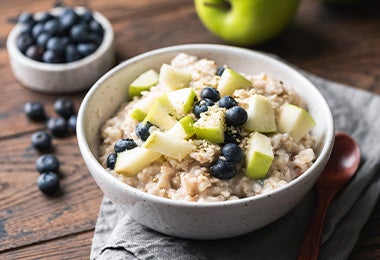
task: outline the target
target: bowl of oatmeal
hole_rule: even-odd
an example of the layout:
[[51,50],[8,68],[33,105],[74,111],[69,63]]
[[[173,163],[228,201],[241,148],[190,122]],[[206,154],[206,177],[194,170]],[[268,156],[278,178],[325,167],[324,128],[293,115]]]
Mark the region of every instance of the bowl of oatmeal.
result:
[[294,207],[313,186],[327,161],[334,141],[334,129],[332,115],[326,100],[310,81],[294,69],[275,59],[254,51],[231,46],[204,44],[191,44],[163,48],[142,54],[123,62],[107,73],[94,84],[84,99],[78,113],[77,133],[80,150],[88,168],[94,179],[105,195],[138,222],[154,230],[173,236],[195,239],[216,239],[232,237],[254,231],[278,219]]

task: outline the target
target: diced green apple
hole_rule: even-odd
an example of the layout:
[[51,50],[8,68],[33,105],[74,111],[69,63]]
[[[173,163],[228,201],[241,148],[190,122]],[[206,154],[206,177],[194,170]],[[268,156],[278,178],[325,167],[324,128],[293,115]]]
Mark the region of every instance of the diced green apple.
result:
[[159,95],[155,93],[150,93],[150,94],[140,100],[134,104],[129,115],[130,115],[130,117],[136,120],[141,121],[145,118],[148,112],[160,95]]
[[169,134],[182,139],[188,139],[192,137],[195,133],[194,127],[193,125],[194,121],[191,116],[186,116],[181,119],[169,130],[166,132]]
[[275,118],[275,113],[272,105],[269,99],[262,95],[254,94],[249,100],[248,108],[246,109],[248,116],[247,122],[243,125],[245,129],[251,131],[257,131],[263,133],[269,133],[274,132],[277,130]]
[[310,114],[303,108],[288,103],[284,104],[279,116],[277,124],[279,132],[283,133],[287,133],[293,138],[296,143],[311,130],[316,124],[314,120]]
[[252,83],[247,79],[243,76],[235,71],[229,68],[226,68],[223,72],[219,80],[218,84],[217,89],[220,93],[221,96],[232,96],[235,90],[248,88],[252,86]]
[[135,175],[156,160],[161,156],[161,154],[141,147],[135,147],[133,149],[118,153],[115,165],[115,171],[120,174],[127,176],[133,176]]
[[163,130],[169,130],[178,122],[173,114],[174,109],[169,100],[166,94],[164,94],[157,99],[149,110],[148,113],[144,119],[145,122],[149,122]]
[[143,147],[147,149],[164,155],[168,157],[176,159],[180,161],[188,155],[192,151],[196,148],[195,145],[186,140],[176,137],[166,132],[154,131],[143,144]]
[[178,114],[183,115],[188,114],[192,109],[194,103],[197,97],[195,91],[191,88],[182,88],[184,89],[180,89],[173,91],[169,92],[167,95],[173,106],[177,111]]
[[170,65],[166,64],[163,64],[160,69],[159,78],[159,83],[164,86],[167,90],[174,90],[188,87],[191,80],[192,75],[189,73],[181,69],[175,68]]
[[204,139],[209,141],[213,143],[224,143],[224,133],[226,128],[225,121],[225,112],[219,109],[211,111],[210,112],[210,108],[209,111],[203,113],[202,112],[200,118],[193,124],[196,135],[198,139]]
[[155,70],[151,69],[147,71],[138,76],[130,85],[129,88],[129,97],[131,98],[135,96],[138,96],[143,91],[149,90],[150,88],[158,83],[158,79],[159,75],[158,74]]
[[250,137],[248,143],[248,148],[246,154],[246,175],[253,179],[260,179],[264,178],[267,174],[271,166],[274,156],[270,138],[258,132],[254,132]]

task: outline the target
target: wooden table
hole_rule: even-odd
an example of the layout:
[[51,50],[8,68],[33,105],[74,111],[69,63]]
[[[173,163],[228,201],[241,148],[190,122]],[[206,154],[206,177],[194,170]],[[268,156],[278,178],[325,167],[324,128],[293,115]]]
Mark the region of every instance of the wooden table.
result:
[[[14,0],[0,2],[0,144],[1,148],[0,165],[0,259],[85,259],[89,258],[92,237],[101,200],[103,195],[90,176],[80,155],[75,136],[63,139],[54,139],[54,152],[61,162],[61,195],[51,198],[44,196],[35,185],[38,174],[35,169],[35,161],[39,154],[31,147],[30,140],[31,134],[38,129],[43,129],[43,125],[29,122],[22,111],[25,102],[35,100],[43,102],[48,113],[54,116],[53,103],[59,97],[33,92],[24,88],[17,82],[12,74],[5,45],[7,36],[13,26],[5,20],[18,15],[22,11],[29,11],[33,12],[46,10],[54,4],[52,0]],[[365,6],[348,9],[329,9],[316,0],[303,0],[292,25],[279,37],[267,44],[255,47],[255,49],[274,53],[305,70],[323,77],[380,94],[380,1],[372,1]],[[86,5],[101,12],[112,22],[116,35],[117,56],[120,61],[149,50],[170,45],[189,43],[224,43],[212,35],[203,27],[196,14],[191,0],[152,0],[148,1],[116,0],[105,1],[99,0],[87,1],[64,1],[70,5]],[[380,203],[378,203],[362,232],[352,254],[351,259],[369,259],[380,258]],[[70,95],[78,108],[85,93]]]

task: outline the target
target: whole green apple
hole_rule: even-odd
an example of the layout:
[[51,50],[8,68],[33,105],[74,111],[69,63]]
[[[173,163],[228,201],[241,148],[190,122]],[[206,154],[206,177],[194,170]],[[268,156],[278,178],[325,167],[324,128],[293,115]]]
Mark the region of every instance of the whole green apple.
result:
[[208,30],[226,41],[236,45],[245,46],[252,45],[264,42],[274,37],[287,27],[296,12],[300,0],[195,0],[195,5],[196,11],[200,19]]

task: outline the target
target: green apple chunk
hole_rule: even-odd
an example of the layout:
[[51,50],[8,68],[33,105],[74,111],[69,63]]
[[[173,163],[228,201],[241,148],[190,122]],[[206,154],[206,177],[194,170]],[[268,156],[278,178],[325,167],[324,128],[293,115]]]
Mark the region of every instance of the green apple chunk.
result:
[[209,108],[208,112],[201,113],[200,118],[193,124],[196,135],[198,139],[204,139],[209,141],[213,143],[224,143],[224,133],[226,128],[225,119],[225,110]]
[[120,174],[127,176],[133,176],[135,175],[156,160],[161,156],[161,154],[141,147],[137,147],[117,154],[117,157],[115,165],[115,171]]
[[311,130],[316,124],[314,120],[310,114],[304,109],[295,105],[287,103],[283,105],[283,106],[279,116],[277,124],[279,132],[283,133],[287,133],[293,138],[296,143]]
[[250,137],[248,143],[248,148],[246,154],[246,175],[251,178],[256,179],[260,179],[264,178],[267,174],[271,166],[274,156],[270,138],[265,135],[258,132],[254,132]]
[[187,114],[192,110],[194,102],[197,98],[195,91],[191,88],[182,88],[184,89],[180,89],[173,91],[169,92],[167,95],[173,106],[177,111],[177,113],[181,115],[185,115]]
[[172,67],[172,66],[167,64],[163,64],[160,69],[159,78],[159,83],[164,86],[167,90],[175,90],[183,88],[188,87],[191,80],[192,75],[189,73],[180,69]]
[[219,91],[221,96],[232,96],[235,90],[240,89],[250,88],[253,84],[247,79],[243,76],[235,71],[229,68],[226,68],[223,72],[220,78],[217,86],[217,90]]
[[132,118],[139,121],[145,120],[144,119],[152,106],[158,98],[160,95],[151,93],[150,94],[140,100],[134,104],[129,115]]
[[194,121],[191,116],[186,116],[181,119],[168,131],[166,132],[169,134],[182,139],[188,139],[192,137],[195,133],[195,130],[193,125]]
[[150,88],[158,83],[158,79],[159,75],[158,74],[155,70],[151,69],[138,76],[130,85],[129,88],[129,97],[131,98],[135,96],[138,96],[143,91],[149,90]]
[[142,146],[147,149],[164,155],[168,157],[176,159],[180,161],[188,155],[192,151],[196,149],[195,145],[186,140],[176,137],[170,134],[170,133],[158,131],[154,131],[148,138]]
[[166,94],[164,94],[157,99],[149,110],[148,113],[144,119],[144,122],[149,122],[163,130],[168,130],[172,128],[177,122],[177,121],[174,114],[173,114],[175,110],[168,98]]
[[254,94],[249,100],[248,108],[246,109],[248,116],[247,122],[245,123],[244,128],[249,131],[257,131],[263,133],[268,133],[275,132],[277,129],[275,119],[275,113],[272,105],[269,99],[262,95]]

